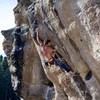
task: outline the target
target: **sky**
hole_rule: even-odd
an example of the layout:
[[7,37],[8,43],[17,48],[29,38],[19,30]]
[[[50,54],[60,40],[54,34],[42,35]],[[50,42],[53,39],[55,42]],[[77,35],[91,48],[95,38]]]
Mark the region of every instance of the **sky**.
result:
[[2,43],[4,39],[4,38],[1,33],[1,30],[6,30],[11,28],[15,26],[14,18],[13,9],[17,4],[17,0],[0,0],[0,56],[1,54],[4,55],[4,53],[2,47]]

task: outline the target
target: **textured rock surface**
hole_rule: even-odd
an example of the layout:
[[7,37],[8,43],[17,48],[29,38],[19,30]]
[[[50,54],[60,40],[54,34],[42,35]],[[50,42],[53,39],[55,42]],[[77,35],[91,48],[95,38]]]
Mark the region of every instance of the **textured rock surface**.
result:
[[[53,100],[51,99],[58,100],[99,100],[100,98],[100,77],[99,72],[100,74],[100,67],[99,69],[100,63],[100,27],[100,1],[98,0],[18,0],[18,4],[14,9],[14,11],[16,27],[12,29],[6,31],[2,31],[3,36],[4,34],[5,39],[4,44],[3,42],[5,52],[8,57],[9,62],[11,71],[16,66],[16,70],[19,66],[21,66],[23,70],[21,72],[22,77],[20,81],[21,81],[21,94],[24,98],[26,100]],[[64,71],[62,71],[59,67],[55,66],[46,66],[43,61],[44,61],[43,55],[41,53],[41,49],[36,43],[34,40],[35,35],[38,30],[38,32],[40,37],[44,40],[50,39],[56,50],[71,67],[72,65],[72,67],[74,71],[79,73],[78,77],[75,73],[71,73],[69,74]],[[17,46],[15,42],[15,37],[13,37],[14,31],[17,27],[20,27],[21,31],[19,34],[21,38],[22,42],[23,40],[25,45],[20,47],[23,48],[23,54],[19,56],[16,60],[12,59],[12,52],[16,51]],[[93,75],[91,79],[92,80],[86,81],[85,78],[87,74],[91,69]],[[19,61],[19,65],[12,65],[17,61]],[[54,88],[49,87],[52,81]],[[78,82],[80,84],[75,84]],[[22,56],[21,58],[20,60],[20,56]],[[91,95],[93,96],[91,99]],[[48,96],[51,95],[51,97]]]

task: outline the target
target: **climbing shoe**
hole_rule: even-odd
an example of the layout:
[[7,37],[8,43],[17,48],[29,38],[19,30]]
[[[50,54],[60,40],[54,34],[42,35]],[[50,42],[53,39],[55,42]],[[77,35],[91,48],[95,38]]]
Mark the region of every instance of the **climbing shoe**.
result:
[[86,79],[87,81],[91,79],[92,77],[92,72],[90,70],[85,77],[85,81]]

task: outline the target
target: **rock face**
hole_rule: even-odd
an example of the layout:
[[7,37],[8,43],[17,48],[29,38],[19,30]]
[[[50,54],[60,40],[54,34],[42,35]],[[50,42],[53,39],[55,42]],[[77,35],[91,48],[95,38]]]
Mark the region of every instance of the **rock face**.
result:
[[[100,37],[99,38],[100,32],[100,0],[18,0],[18,5],[14,9],[16,27],[2,32],[5,38],[5,40],[3,44],[5,53],[7,55],[10,67],[10,71],[12,76],[12,85],[16,93],[21,96],[26,100],[100,100],[100,75],[99,77],[100,70],[99,66],[100,66]],[[51,65],[46,65],[44,61],[45,59],[41,52],[41,47],[36,42],[35,38],[37,33],[38,33],[42,40],[51,40],[53,45],[55,49],[66,62],[72,67],[73,71],[71,74],[59,68],[59,66]],[[92,78],[86,82],[85,78],[89,72],[92,72]]]

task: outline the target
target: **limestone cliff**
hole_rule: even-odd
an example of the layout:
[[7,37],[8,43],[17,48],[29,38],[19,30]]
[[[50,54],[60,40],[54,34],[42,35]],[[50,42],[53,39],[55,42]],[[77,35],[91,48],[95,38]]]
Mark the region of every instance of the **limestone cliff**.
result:
[[[11,73],[12,79],[12,85],[15,92],[26,100],[100,100],[100,67],[99,69],[100,63],[100,7],[100,0],[17,0],[18,2],[17,6],[14,8],[15,22],[16,26],[11,29],[2,31],[3,36],[4,34],[5,39],[3,44],[5,53],[7,55],[10,68],[9,69]],[[67,72],[63,70],[58,66],[45,64],[45,59],[41,52],[41,46],[38,45],[35,38],[38,33],[42,40],[51,40],[56,52],[59,54],[61,59],[68,64],[72,68],[73,72]],[[92,73],[92,79],[86,80],[88,73]]]

